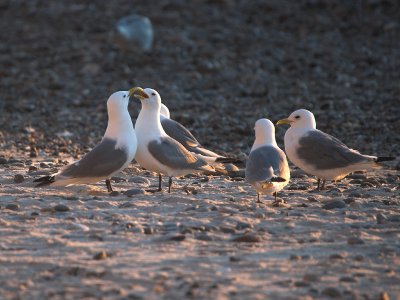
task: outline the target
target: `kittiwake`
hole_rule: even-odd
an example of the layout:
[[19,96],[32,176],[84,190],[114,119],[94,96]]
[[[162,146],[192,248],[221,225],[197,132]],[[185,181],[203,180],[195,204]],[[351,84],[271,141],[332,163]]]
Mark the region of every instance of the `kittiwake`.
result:
[[288,157],[295,165],[310,174],[318,177],[318,191],[320,188],[320,180],[323,179],[322,190],[326,180],[340,180],[353,171],[372,170],[380,167],[379,162],[395,159],[391,157],[381,157],[365,155],[361,154],[357,151],[348,147],[338,139],[317,129],[314,115],[310,111],[303,109],[299,109],[294,112],[286,119],[279,120],[276,125],[289,124],[290,128],[286,132],[284,138],[285,150]]
[[[161,124],[160,119],[161,98],[158,92],[149,88],[143,89],[137,88],[138,93],[134,96],[141,100],[142,108],[139,114],[135,125],[135,129],[138,140],[138,147],[135,158],[139,165],[148,170],[169,176],[169,185],[168,192],[170,192],[172,183],[172,177],[177,176],[181,176],[192,173],[205,172],[213,172],[214,168],[209,163],[219,162],[219,158],[200,155],[190,152],[179,142],[167,135]],[[159,190],[161,190],[161,181],[159,181]]]
[[83,184],[94,183],[106,179],[106,185],[109,193],[113,191],[109,178],[127,167],[134,158],[137,148],[137,139],[128,108],[129,98],[136,92],[135,88],[128,91],[121,91],[113,93],[109,98],[107,102],[108,120],[107,128],[101,142],[96,146],[80,160],[67,166],[62,170],[55,174],[39,178],[33,181],[40,183],[35,186],[43,186],[47,185],[60,186],[65,186],[75,184]]
[[245,176],[246,181],[250,183],[257,191],[257,202],[260,202],[260,194],[274,194],[276,203],[277,200],[277,192],[284,188],[289,183],[290,177],[290,171],[285,153],[277,146],[275,138],[275,128],[272,122],[267,119],[259,119],[255,124],[255,140],[246,163]]

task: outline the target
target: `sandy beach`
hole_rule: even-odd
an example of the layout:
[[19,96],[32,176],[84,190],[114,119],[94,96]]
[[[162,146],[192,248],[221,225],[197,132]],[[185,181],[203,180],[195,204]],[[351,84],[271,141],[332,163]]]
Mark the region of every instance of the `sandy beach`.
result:
[[152,194],[144,190],[158,185],[158,177],[133,165],[114,178],[114,188],[120,192],[113,196],[107,194],[104,182],[92,185],[63,188],[33,188],[32,179],[49,172],[58,166],[54,159],[26,161],[17,159],[0,167],[0,248],[2,254],[0,260],[0,293],[3,299],[330,299],[399,299],[400,291],[400,226],[400,197],[399,172],[394,170],[383,170],[375,174],[355,174],[335,185],[329,184],[327,191],[315,192],[315,179],[296,171],[290,185],[278,196],[286,202],[279,207],[272,207],[272,196],[264,196],[261,204],[256,203],[255,192],[241,177],[233,178],[226,176],[190,176],[176,180],[171,195],[165,192]]

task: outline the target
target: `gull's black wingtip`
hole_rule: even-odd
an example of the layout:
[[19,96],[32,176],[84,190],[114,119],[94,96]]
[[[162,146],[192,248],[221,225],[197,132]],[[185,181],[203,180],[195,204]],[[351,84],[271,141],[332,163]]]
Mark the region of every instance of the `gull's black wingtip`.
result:
[[379,163],[380,162],[388,161],[392,161],[396,159],[395,157],[377,157],[375,161],[375,162]]
[[269,180],[272,182],[286,182],[287,180],[285,178],[279,177],[273,177]]

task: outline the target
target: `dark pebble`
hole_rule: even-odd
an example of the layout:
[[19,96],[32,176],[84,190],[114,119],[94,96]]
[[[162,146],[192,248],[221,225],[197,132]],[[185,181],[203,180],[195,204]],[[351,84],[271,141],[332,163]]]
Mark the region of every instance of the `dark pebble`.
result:
[[339,281],[344,282],[356,282],[358,281],[354,278],[349,276],[344,276],[340,278]]
[[68,206],[61,204],[57,204],[59,205],[54,206],[54,210],[57,212],[65,212],[70,211],[70,208]]
[[103,260],[109,257],[107,253],[108,252],[102,251],[100,252],[99,252],[95,254],[94,253],[93,259],[96,260]]
[[169,239],[172,241],[182,241],[186,239],[186,236],[182,234],[180,235],[171,236]]
[[116,191],[112,191],[109,195],[114,197],[120,195],[120,192]]
[[20,174],[16,174],[14,177],[14,182],[16,183],[20,183],[24,182],[24,176]]
[[195,237],[195,239],[203,241],[211,241],[213,240],[211,236],[210,236],[205,233],[199,233],[201,234],[197,234]]
[[249,228],[253,228],[253,226],[251,224],[239,221],[236,225],[236,230],[241,230]]
[[290,260],[296,261],[301,260],[301,256],[293,254],[290,256]]
[[236,231],[233,227],[225,226],[220,226],[219,228],[221,232],[226,233],[232,234],[236,232]]
[[366,243],[360,238],[358,237],[349,237],[347,241],[348,244],[351,245],[358,245]]
[[388,218],[383,214],[382,213],[378,213],[376,216],[377,225],[378,224],[383,224],[387,222]]
[[346,178],[358,180],[365,180],[367,177],[363,174],[357,174],[353,173],[355,174],[351,174],[346,177]]
[[347,205],[346,204],[344,201],[340,200],[332,200],[321,207],[324,209],[330,210],[333,209],[339,208],[343,208]]
[[2,157],[0,157],[0,164],[7,164],[8,162],[6,158]]
[[253,234],[246,234],[235,237],[230,241],[237,242],[252,243],[256,243],[261,242],[261,238],[257,235]]
[[129,190],[128,190],[124,192],[125,195],[129,197],[131,197],[135,195],[143,195],[145,194],[145,190],[143,189],[134,188]]
[[40,168],[49,168],[49,165],[47,163],[41,162],[40,164]]
[[353,179],[348,183],[353,184],[361,184],[364,182],[360,179]]
[[155,233],[154,232],[153,228],[149,227],[145,227],[144,229],[144,233],[148,235]]
[[333,287],[326,287],[321,293],[321,295],[326,296],[333,298],[341,298],[341,294],[339,290]]
[[5,206],[5,209],[8,209],[14,211],[18,211],[20,208],[21,207],[17,204],[9,204]]
[[31,172],[36,171],[39,169],[35,166],[29,166],[29,167],[28,171]]

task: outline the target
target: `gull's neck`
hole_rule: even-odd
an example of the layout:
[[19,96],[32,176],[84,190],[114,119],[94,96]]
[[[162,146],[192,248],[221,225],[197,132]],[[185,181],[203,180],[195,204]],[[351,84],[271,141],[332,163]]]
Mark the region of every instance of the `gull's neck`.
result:
[[140,112],[135,125],[135,129],[137,134],[150,139],[155,138],[161,137],[167,135],[164,130],[161,124],[160,117],[160,108],[148,107],[142,104],[142,108]]
[[256,133],[255,141],[254,142],[251,151],[252,151],[259,148],[263,146],[268,146],[268,145],[277,147],[277,145],[274,134],[263,134],[259,133],[259,134]]
[[106,131],[104,135],[104,138],[109,138],[114,140],[118,140],[122,135],[131,133],[133,130],[133,126],[131,118],[129,113],[127,109],[123,111],[109,111],[108,116],[109,114],[109,118],[107,127]]

